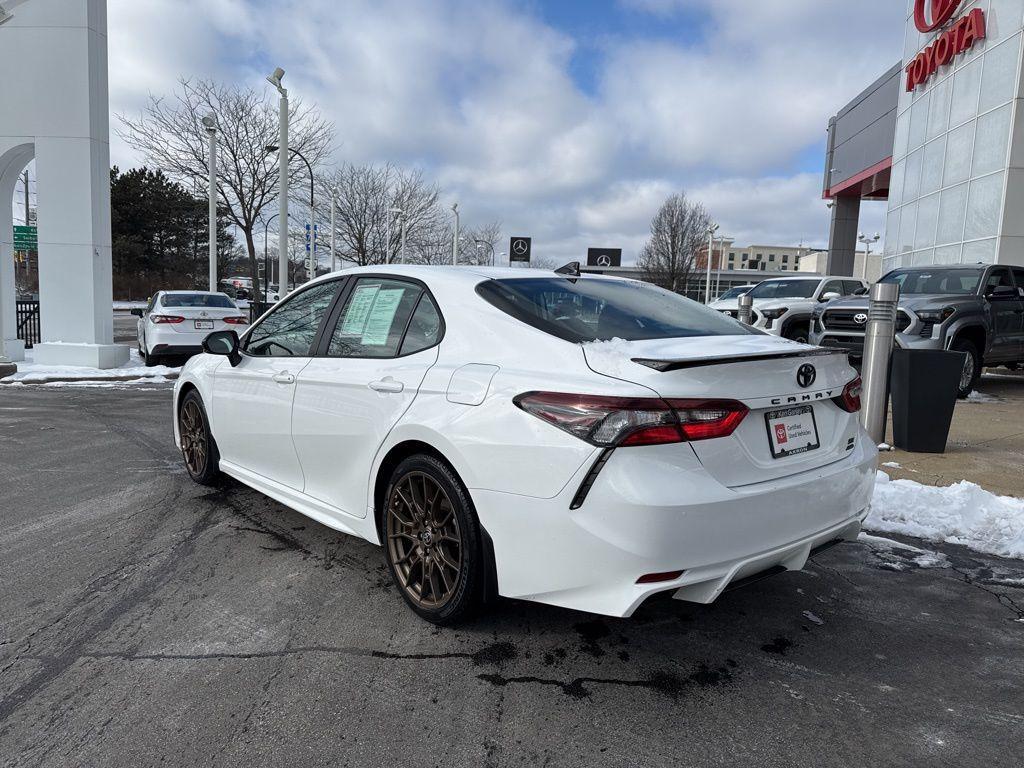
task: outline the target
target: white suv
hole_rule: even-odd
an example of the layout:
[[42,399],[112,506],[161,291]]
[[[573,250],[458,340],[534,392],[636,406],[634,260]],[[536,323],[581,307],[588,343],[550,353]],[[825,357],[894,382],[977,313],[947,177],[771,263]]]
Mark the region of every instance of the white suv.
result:
[[[818,275],[790,276],[763,281],[746,294],[753,298],[752,325],[768,333],[804,343],[808,341],[812,311],[818,305],[833,299],[865,293],[868,289],[868,284],[862,280],[850,277],[824,277]],[[734,317],[738,317],[738,298],[727,303],[722,301],[714,303],[713,308]]]

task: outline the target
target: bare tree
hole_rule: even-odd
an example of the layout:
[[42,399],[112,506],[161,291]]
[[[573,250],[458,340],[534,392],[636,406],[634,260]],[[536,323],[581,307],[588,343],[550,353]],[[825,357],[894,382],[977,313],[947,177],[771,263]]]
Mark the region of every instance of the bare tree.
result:
[[[151,96],[149,103],[137,120],[118,115],[121,125],[118,135],[131,146],[141,152],[148,163],[161,169],[170,177],[178,181],[205,184],[208,176],[208,137],[200,120],[211,113],[218,121],[218,194],[230,220],[243,235],[255,294],[260,290],[254,231],[266,206],[276,206],[279,180],[277,156],[268,154],[266,147],[278,144],[278,109],[264,93],[205,80],[181,80],[178,91],[171,100]],[[290,147],[301,153],[314,166],[328,156],[333,138],[333,125],[322,118],[315,107],[305,107],[297,100],[292,102],[289,121]],[[293,158],[289,172],[290,182],[297,183],[307,172],[305,164]]]
[[[329,223],[331,194],[336,198],[336,233],[338,254],[341,259],[360,266],[383,263],[389,257],[396,259],[400,248],[403,217],[405,221],[408,254],[411,258],[432,241],[432,235],[443,218],[438,203],[439,191],[436,185],[426,181],[420,171],[406,171],[389,164],[381,166],[367,165],[363,166],[347,165],[330,174],[319,177],[318,219]],[[329,236],[329,226],[320,228]]]
[[686,290],[687,280],[692,272],[697,254],[705,243],[710,223],[710,218],[703,206],[687,199],[684,192],[669,196],[651,222],[651,237],[639,255],[638,264],[644,275],[644,279],[666,289],[681,293]]

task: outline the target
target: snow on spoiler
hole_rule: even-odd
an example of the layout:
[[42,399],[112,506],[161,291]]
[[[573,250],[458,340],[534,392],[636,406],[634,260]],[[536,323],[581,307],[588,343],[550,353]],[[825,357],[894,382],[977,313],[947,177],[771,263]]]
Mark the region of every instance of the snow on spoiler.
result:
[[794,358],[820,357],[847,354],[846,350],[815,348],[798,351],[777,352],[695,358],[673,359],[630,358],[633,362],[660,372],[666,372],[692,368],[738,363]]

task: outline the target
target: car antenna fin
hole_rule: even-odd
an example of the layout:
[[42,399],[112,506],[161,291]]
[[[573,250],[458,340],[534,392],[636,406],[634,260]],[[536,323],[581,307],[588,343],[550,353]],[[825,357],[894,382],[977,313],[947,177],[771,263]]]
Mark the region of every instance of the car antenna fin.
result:
[[573,261],[553,271],[557,274],[573,277],[581,277],[581,266],[579,261]]

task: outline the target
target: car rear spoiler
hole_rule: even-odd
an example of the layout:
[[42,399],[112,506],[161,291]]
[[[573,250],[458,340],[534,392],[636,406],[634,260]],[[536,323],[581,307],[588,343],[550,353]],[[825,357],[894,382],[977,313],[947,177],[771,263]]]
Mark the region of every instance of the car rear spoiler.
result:
[[818,348],[796,352],[783,352],[748,355],[683,359],[679,360],[664,360],[644,358],[631,358],[633,362],[661,372],[667,372],[685,369],[719,365],[762,361],[779,359],[817,357],[848,354],[846,350]]

